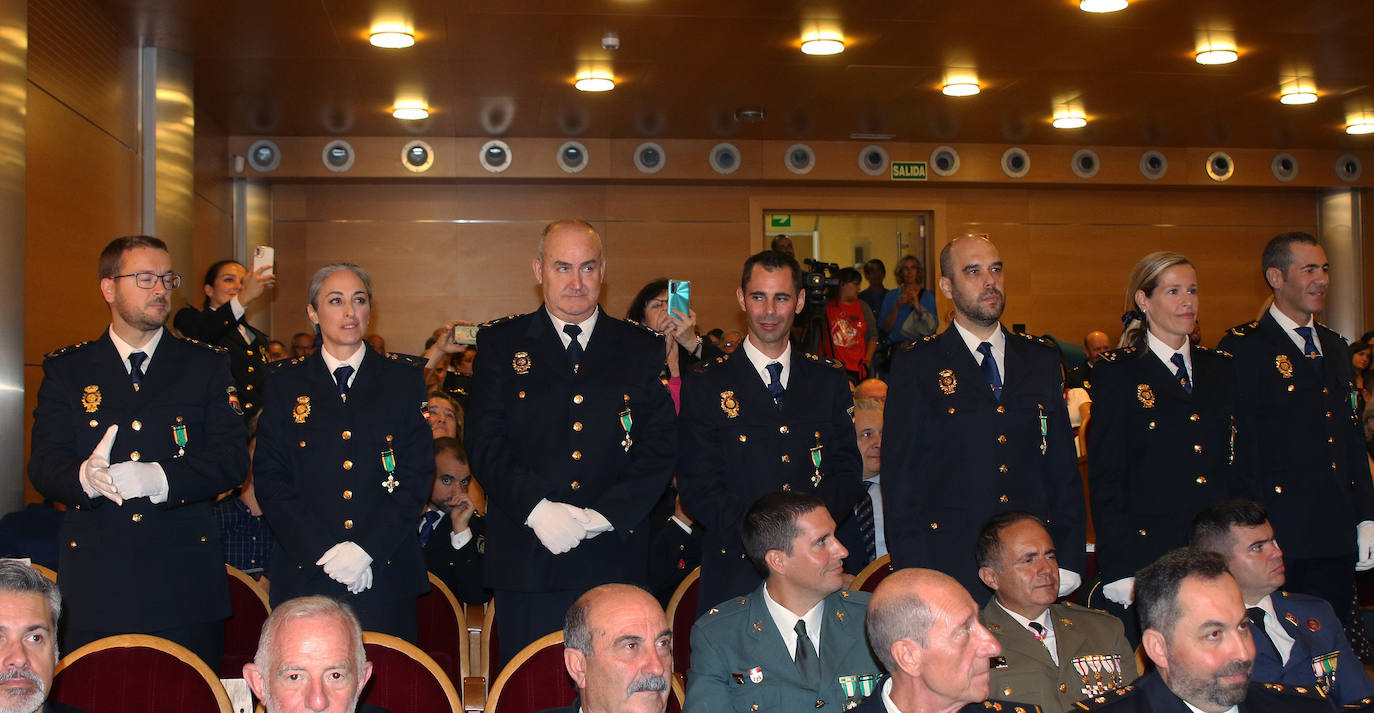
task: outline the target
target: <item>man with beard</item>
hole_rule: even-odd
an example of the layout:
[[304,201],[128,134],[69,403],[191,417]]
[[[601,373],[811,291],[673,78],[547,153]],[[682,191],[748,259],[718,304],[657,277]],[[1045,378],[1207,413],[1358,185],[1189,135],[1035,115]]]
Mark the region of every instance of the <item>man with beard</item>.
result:
[[1331,711],[1331,707],[1315,688],[1250,682],[1250,674],[1254,663],[1255,647],[1240,589],[1220,554],[1197,549],[1181,548],[1168,553],[1136,574],[1135,599],[1141,621],[1143,649],[1157,668],[1141,677],[1133,686],[1077,703],[1078,708],[1116,713],[1262,713],[1283,711],[1289,713]]
[[223,647],[223,620],[230,615],[230,602],[218,527],[211,511],[215,497],[242,484],[250,464],[243,413],[224,349],[177,338],[164,330],[170,292],[180,284],[164,242],[150,236],[120,237],[106,246],[99,259],[99,288],[110,309],[110,326],[96,339],[47,354],[34,417],[29,477],[40,494],[68,506],[60,534],[59,582],[69,609],[62,645],[70,651],[98,638],[123,633],[153,634],[184,645],[217,670]]
[[466,604],[483,604],[491,598],[491,592],[482,586],[485,548],[485,518],[474,513],[474,504],[469,494],[472,478],[467,456],[461,442],[457,438],[441,437],[434,440],[436,474],[429,499],[419,525],[419,539],[424,552],[427,570],[439,577],[459,600]]
[[56,642],[57,623],[61,613],[61,598],[57,586],[23,561],[9,559],[0,561],[0,664],[0,713],[82,713],[78,709],[54,702],[45,702],[51,688],[54,671],[59,657]]
[[263,703],[266,713],[355,713],[383,713],[383,709],[367,705],[357,706],[358,700],[373,671],[373,664],[367,660],[359,620],[348,605],[325,596],[309,596],[288,600],[275,607],[265,623],[253,662],[243,665],[243,675],[254,695]]
[[954,303],[954,321],[942,334],[908,344],[895,356],[886,410],[883,497],[886,537],[894,568],[925,567],[945,572],[956,578],[981,603],[989,597],[967,552],[982,523],[1001,511],[1016,509],[1039,513],[1059,550],[1061,596],[1078,587],[1085,564],[1085,501],[1063,391],[1058,349],[1050,342],[1010,332],[999,323],[1005,305],[1003,264],[996,248],[985,236],[963,236],[952,241],[940,252],[940,288]]

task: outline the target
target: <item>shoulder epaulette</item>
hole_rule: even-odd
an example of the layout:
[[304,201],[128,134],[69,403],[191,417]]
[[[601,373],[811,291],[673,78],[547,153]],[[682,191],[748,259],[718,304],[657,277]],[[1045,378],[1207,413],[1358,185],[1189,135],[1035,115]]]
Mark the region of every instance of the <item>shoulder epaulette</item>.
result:
[[211,344],[194,339],[182,337],[182,340],[189,343],[220,353],[226,353],[228,352],[227,348]]
[[731,354],[723,354],[712,360],[703,360],[699,362],[694,366],[694,370],[698,372],[703,372],[709,369],[711,366],[721,364],[728,362],[731,357]]
[[1311,698],[1325,699],[1325,694],[1319,686],[1306,686],[1287,684],[1267,683],[1263,683],[1264,688],[1273,692],[1283,694]]
[[660,338],[664,337],[664,333],[655,330],[645,324],[635,320],[626,318],[623,321],[640,329],[656,337]]
[[1135,684],[1131,684],[1113,690],[1097,696],[1080,701],[1075,704],[1080,710],[1092,710],[1125,696],[1133,694],[1136,690]]
[[1219,349],[1212,349],[1213,353],[1229,359],[1235,357],[1231,353],[1225,350]]
[[96,342],[92,341],[85,341],[71,345],[65,346],[52,351],[47,354],[46,358],[50,359],[67,354],[74,353],[87,347]]
[[903,351],[909,350],[921,345],[929,343],[935,339],[936,335],[928,335],[921,338],[912,340],[908,342],[904,342],[900,347]]
[[478,324],[479,328],[485,328],[497,325],[514,319],[517,315],[513,314],[509,314],[504,317],[501,317]]
[[1032,343],[1038,343],[1039,345],[1055,349],[1058,349],[1058,344],[1052,339],[1046,336],[1039,336],[1030,334],[1014,333]]
[[413,355],[398,353],[393,353],[387,352],[386,359],[406,364],[410,366],[423,368],[427,362],[423,358]]
[[803,355],[809,359],[833,368],[840,369],[842,370],[844,367],[843,363],[827,357],[824,357],[807,352]]
[[306,360],[309,356],[298,356],[290,358],[278,360],[267,364],[267,367],[273,374],[283,369],[300,364]]
[[1235,326],[1228,330],[1230,334],[1237,336],[1245,336],[1252,330],[1259,326],[1259,321],[1253,321],[1245,324]]
[[1041,709],[1037,706],[1032,704],[1026,704],[992,699],[988,699],[983,702],[984,709],[1004,713],[1040,713]]
[[1110,350],[1101,354],[1100,358],[1105,361],[1112,362],[1121,357],[1129,356],[1135,353],[1137,349],[1134,345],[1126,347]]

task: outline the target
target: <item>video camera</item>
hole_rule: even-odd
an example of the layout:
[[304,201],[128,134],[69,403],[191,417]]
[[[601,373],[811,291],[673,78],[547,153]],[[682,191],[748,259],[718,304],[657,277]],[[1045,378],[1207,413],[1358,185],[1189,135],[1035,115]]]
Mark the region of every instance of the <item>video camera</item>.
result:
[[839,286],[838,272],[840,268],[837,264],[821,262],[807,257],[804,261],[807,268],[803,275],[803,286],[810,299],[808,304],[819,301],[815,299],[826,295],[828,288]]

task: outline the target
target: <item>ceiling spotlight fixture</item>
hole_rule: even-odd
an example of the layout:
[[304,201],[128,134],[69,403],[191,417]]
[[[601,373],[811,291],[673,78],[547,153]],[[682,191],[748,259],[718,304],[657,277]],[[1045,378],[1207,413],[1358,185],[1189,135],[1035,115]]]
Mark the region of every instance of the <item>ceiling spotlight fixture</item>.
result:
[[1374,134],[1374,114],[1363,113],[1349,119],[1346,128],[1346,133],[1352,135],[1363,135]]
[[427,119],[429,115],[429,110],[423,101],[413,100],[407,100],[403,101],[398,101],[393,108],[392,113],[394,118],[413,121]]
[[955,97],[963,97],[976,95],[980,93],[981,89],[977,82],[967,81],[951,82],[943,84],[941,91],[944,95]]
[[1280,99],[1281,103],[1288,105],[1295,105],[1316,103],[1318,97],[1315,92],[1305,91],[1290,91],[1281,95]]
[[766,117],[766,111],[760,108],[742,108],[736,110],[733,115],[735,121],[743,123],[753,123],[763,121]]
[[378,48],[393,49],[408,48],[415,44],[415,36],[408,32],[397,30],[389,30],[387,31],[377,31],[372,33],[369,38],[370,44]]
[[803,36],[800,49],[804,53],[810,55],[834,55],[842,53],[845,48],[844,40],[840,33],[833,31],[814,31]]
[[1052,121],[1053,128],[1062,129],[1078,129],[1087,126],[1087,120],[1083,115],[1066,114],[1054,117]]
[[615,85],[614,78],[609,72],[601,70],[591,70],[578,73],[574,85],[576,89],[586,92],[605,92],[614,89]]
[[1238,53],[1233,33],[1228,30],[1217,30],[1209,29],[1198,32],[1196,40],[1195,49],[1195,59],[1199,64],[1208,65],[1228,64],[1237,61]]
[[1312,104],[1318,100],[1318,96],[1314,81],[1308,76],[1289,75],[1281,78],[1281,91],[1280,102],[1286,105]]
[[1079,5],[1081,10],[1091,13],[1107,13],[1116,12],[1125,9],[1128,5],[1128,0],[1081,0]]

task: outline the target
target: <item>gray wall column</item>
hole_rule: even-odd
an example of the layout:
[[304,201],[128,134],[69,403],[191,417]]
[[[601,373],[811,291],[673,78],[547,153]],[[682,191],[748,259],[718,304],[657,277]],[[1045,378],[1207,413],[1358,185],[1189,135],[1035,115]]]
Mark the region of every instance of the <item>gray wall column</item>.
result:
[[1321,317],[1326,324],[1349,339],[1357,339],[1363,333],[1365,323],[1362,276],[1363,258],[1359,194],[1357,190],[1341,188],[1324,191],[1318,199],[1320,241],[1325,249],[1330,267],[1331,284],[1327,294],[1326,309]]
[[0,472],[5,474],[0,490],[0,512],[10,512],[23,506],[24,486],[24,296],[26,129],[27,77],[27,0],[0,0],[0,257],[0,303],[7,307],[0,311]]

